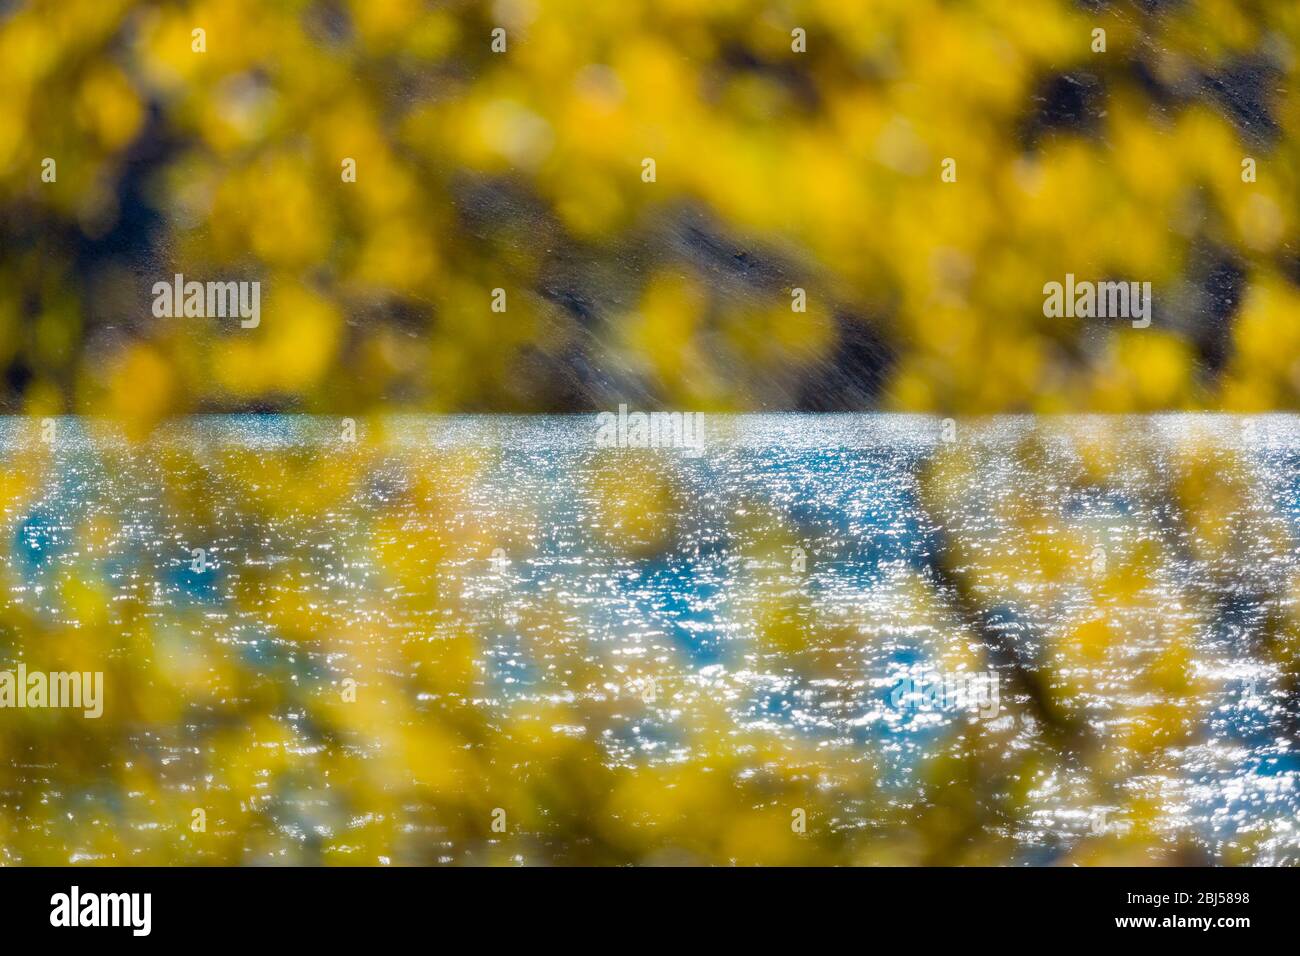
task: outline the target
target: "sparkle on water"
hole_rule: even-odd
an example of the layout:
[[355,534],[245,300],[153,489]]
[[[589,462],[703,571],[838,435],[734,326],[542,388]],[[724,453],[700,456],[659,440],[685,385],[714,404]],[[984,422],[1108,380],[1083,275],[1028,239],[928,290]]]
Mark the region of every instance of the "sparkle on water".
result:
[[[361,423],[351,444],[336,420],[286,416],[197,418],[171,424],[137,444],[92,421],[60,418],[51,444],[31,420],[0,420],[6,546],[0,547],[3,668],[34,659],[49,635],[97,630],[110,635],[64,666],[107,671],[104,723],[41,715],[59,754],[44,753],[41,732],[12,729],[35,715],[1,710],[6,862],[33,860],[59,840],[69,861],[106,861],[95,828],[133,819],[123,852],[166,838],[176,860],[204,857],[186,809],[214,788],[240,791],[241,810],[265,816],[267,831],[235,852],[247,862],[566,860],[613,807],[596,793],[587,804],[520,813],[507,834],[459,829],[406,808],[397,843],[371,859],[348,856],[376,815],[322,757],[341,747],[376,789],[434,805],[464,777],[383,760],[396,732],[473,752],[483,737],[447,728],[468,714],[491,734],[522,714],[542,715],[536,747],[580,746],[622,781],[656,767],[706,765],[732,740],[729,799],[746,811],[765,804],[786,831],[794,801],[746,781],[799,775],[810,816],[803,839],[829,862],[1298,862],[1294,638],[1300,580],[1300,421],[1290,416],[960,420],[949,437],[938,419],[918,416],[706,416],[703,452],[596,448],[594,416],[393,418]],[[200,756],[234,714],[274,722],[283,762],[246,788]],[[892,695],[904,677],[989,671],[999,675],[997,717]],[[350,676],[379,718],[336,733],[322,715]],[[418,673],[450,664],[420,648],[470,636],[473,653],[456,680]],[[520,742],[519,785],[535,795],[538,773]],[[57,756],[72,751],[91,762],[74,778]],[[232,660],[252,678],[234,680],[210,662]],[[157,788],[147,795],[122,783],[143,772]],[[667,826],[658,859],[682,857]],[[482,805],[512,807],[510,793],[492,793]],[[171,797],[179,817],[157,819]]]

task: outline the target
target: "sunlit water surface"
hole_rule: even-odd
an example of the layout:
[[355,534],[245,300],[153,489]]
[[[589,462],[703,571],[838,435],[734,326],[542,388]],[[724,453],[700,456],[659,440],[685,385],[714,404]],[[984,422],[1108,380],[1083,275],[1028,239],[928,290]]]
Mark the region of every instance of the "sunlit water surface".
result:
[[[721,734],[793,744],[829,768],[811,839],[872,841],[905,830],[952,787],[936,758],[952,754],[961,774],[1009,767],[1007,780],[974,796],[967,842],[994,839],[1007,863],[1063,862],[1087,843],[1142,834],[1136,862],[1175,852],[1208,862],[1294,863],[1300,858],[1294,704],[1285,647],[1265,640],[1266,622],[1294,615],[1300,552],[1300,426],[1293,417],[961,421],[947,443],[941,421],[920,416],[709,416],[702,451],[597,449],[593,416],[414,418],[361,422],[353,444],[339,421],[294,417],[189,419],[134,445],[88,422],[60,418],[51,443],[30,420],[0,422],[5,478],[4,651],[11,667],[44,635],[97,626],[66,582],[80,576],[108,597],[98,627],[149,634],[107,652],[146,670],[209,644],[224,646],[251,675],[240,706],[267,711],[305,756],[323,747],[311,703],[357,673],[362,695],[382,676],[397,730],[418,736],[440,719],[449,696],[489,728],[530,704],[562,703],[570,716],[545,731],[586,741],[609,768],[709,762],[718,737],[699,735],[696,722],[725,720]],[[67,808],[69,856],[96,860],[75,793],[108,786],[93,777],[69,782],[31,737],[21,754],[11,736],[3,799],[13,821],[33,817],[43,795]],[[153,765],[161,790],[179,797],[220,779],[220,769],[188,770],[195,749],[177,729],[140,723],[138,707],[125,739],[108,743],[73,725],[115,780],[123,760]],[[1204,507],[1240,509],[1230,540],[1204,542],[1170,489],[1205,449],[1232,455],[1249,507],[1208,500]],[[1078,740],[1064,746],[939,580],[938,564],[970,579],[978,611],[1006,624],[1021,666],[1082,723]],[[359,809],[331,805],[329,781],[308,780],[305,794],[273,787],[266,812],[289,847],[340,838]],[[929,669],[996,671],[1001,679],[996,717],[893,697],[901,679]],[[1163,692],[1147,675],[1172,632],[1187,644],[1178,734],[1162,742],[1127,733]],[[475,636],[471,675],[451,690],[422,685],[399,650],[455,634]],[[1035,530],[1015,525],[1046,509],[1056,523],[1046,538],[1077,532],[1088,566],[1040,574]],[[483,859],[433,820],[412,826],[397,861]],[[1100,563],[1130,561],[1143,544],[1150,577],[1138,593],[1099,609]],[[1119,637],[1094,657],[1059,656],[1056,641],[1090,615],[1109,618]],[[219,694],[161,709],[198,741],[231,702]],[[545,831],[519,859],[566,859],[563,831]],[[1097,441],[1118,452],[1107,475],[1088,477],[1082,462]],[[359,736],[353,741],[363,769],[385,744]],[[939,505],[924,475],[961,486]],[[111,721],[127,689],[108,684],[105,720]],[[264,681],[281,689],[260,703],[246,693]],[[313,861],[309,852],[270,851],[269,859]],[[948,475],[935,466],[945,455],[967,464]],[[769,753],[752,772],[782,772]]]

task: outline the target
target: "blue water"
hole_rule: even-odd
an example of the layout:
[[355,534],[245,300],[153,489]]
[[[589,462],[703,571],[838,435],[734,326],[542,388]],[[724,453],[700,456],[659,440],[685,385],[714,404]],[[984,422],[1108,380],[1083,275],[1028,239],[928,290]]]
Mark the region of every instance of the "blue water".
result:
[[[1202,862],[1300,862],[1292,644],[1268,644],[1270,626],[1295,627],[1300,576],[1300,420],[1290,417],[1167,416],[1149,419],[991,419],[958,423],[956,442],[943,442],[939,421],[921,416],[771,416],[707,417],[704,449],[597,449],[593,416],[405,418],[360,422],[357,444],[342,443],[337,420],[275,416],[196,419],[171,425],[147,442],[133,445],[102,424],[62,418],[53,446],[26,420],[0,422],[0,462],[14,480],[3,512],[1,652],[13,665],[45,631],[87,625],[67,595],[70,574],[147,608],[155,637],[119,653],[174,655],[209,642],[236,647],[243,668],[285,691],[269,707],[309,712],[310,692],[334,686],[365,642],[414,643],[467,632],[478,644],[469,703],[489,725],[520,703],[556,701],[601,714],[600,749],[612,767],[710,759],[699,728],[723,718],[732,736],[787,743],[824,761],[828,791],[844,790],[834,822],[846,834],[901,831],[964,789],[980,832],[1012,846],[1011,863],[1071,862],[1083,851],[1124,862],[1155,861],[1163,852]],[[1001,700],[993,718],[949,700],[929,709],[890,701],[900,679],[925,673],[998,675]],[[1050,734],[1051,715],[1020,688],[1031,679],[1075,729],[1066,743]],[[1087,651],[1074,636],[1088,620],[1106,621],[1108,637]],[[981,622],[1011,643],[1023,679],[991,647]],[[628,684],[636,673],[655,678],[653,702]],[[141,733],[130,744],[142,754],[168,745]],[[969,587],[965,607],[945,586],[954,574]],[[313,720],[294,718],[304,748],[313,744]],[[211,567],[192,570],[191,548],[204,548]],[[115,697],[143,689],[109,686],[108,717]],[[395,683],[411,678],[394,652]]]

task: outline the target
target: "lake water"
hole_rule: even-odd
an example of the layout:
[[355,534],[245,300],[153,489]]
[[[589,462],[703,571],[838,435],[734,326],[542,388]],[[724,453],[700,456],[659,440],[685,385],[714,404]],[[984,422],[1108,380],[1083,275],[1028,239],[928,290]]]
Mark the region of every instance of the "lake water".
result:
[[1300,420],[1294,417],[1002,418],[945,423],[925,416],[706,416],[701,450],[597,448],[595,416],[360,419],[354,440],[340,420],[290,416],[190,418],[134,443],[100,422],[0,420],[0,667],[105,672],[105,716],[92,721],[66,710],[0,709],[0,859],[6,862],[471,863],[494,862],[1153,863],[1291,864],[1300,861],[1296,744],[1300,631]]

